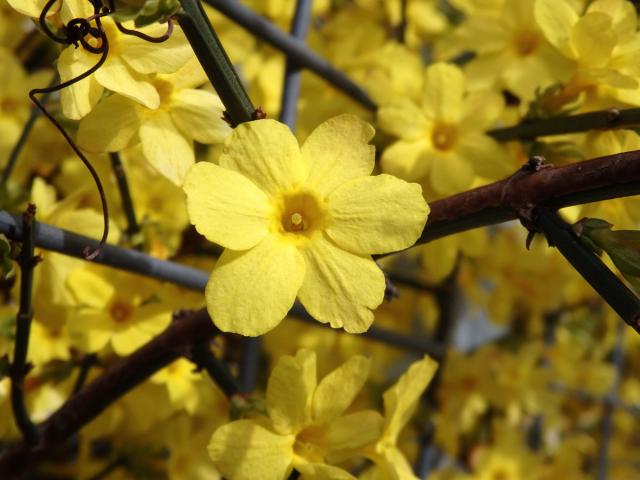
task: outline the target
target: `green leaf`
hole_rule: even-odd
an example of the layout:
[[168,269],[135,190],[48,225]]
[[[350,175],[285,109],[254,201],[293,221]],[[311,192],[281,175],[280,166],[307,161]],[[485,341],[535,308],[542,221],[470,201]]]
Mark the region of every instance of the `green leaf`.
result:
[[138,16],[135,20],[135,24],[138,28],[144,26],[159,22],[160,23],[166,22],[169,18],[177,13],[181,9],[178,0],[148,0],[140,11]]
[[178,0],[119,0],[116,3],[116,10],[112,17],[119,22],[134,21],[136,27],[141,27],[156,23],[161,23],[165,22],[179,11],[180,6]]
[[573,228],[582,242],[596,253],[603,251],[607,253],[618,270],[629,282],[637,293],[640,293],[640,231],[630,230],[612,230],[612,224],[601,219],[585,218],[576,223]]
[[566,93],[564,84],[554,84],[543,89],[537,88],[535,94],[534,100],[530,102],[528,110],[524,118],[527,120],[546,119],[561,116],[567,116],[575,112],[581,105],[582,101],[582,97],[578,95],[571,96]]
[[229,415],[231,420],[236,420],[246,418],[252,418],[258,416],[266,415],[267,413],[264,398],[253,395],[235,395],[231,398],[230,405],[230,410]]

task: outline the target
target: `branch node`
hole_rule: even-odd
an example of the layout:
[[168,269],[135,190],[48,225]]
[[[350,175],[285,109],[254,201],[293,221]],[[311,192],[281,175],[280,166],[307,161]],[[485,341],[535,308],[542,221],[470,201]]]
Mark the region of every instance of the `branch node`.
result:
[[254,111],[252,115],[252,119],[254,120],[258,120],[265,119],[267,116],[266,112],[262,110],[262,109],[259,105]]
[[615,123],[621,118],[621,114],[620,110],[615,108],[611,108],[606,111],[606,118],[608,123],[610,124]]

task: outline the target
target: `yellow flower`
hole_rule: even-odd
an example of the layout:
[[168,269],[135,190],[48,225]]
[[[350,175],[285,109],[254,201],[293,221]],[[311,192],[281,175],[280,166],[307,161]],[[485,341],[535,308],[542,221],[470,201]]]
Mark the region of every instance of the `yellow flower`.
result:
[[187,171],[195,162],[193,140],[206,144],[222,142],[231,130],[227,123],[222,119],[224,107],[218,96],[211,92],[196,88],[207,80],[195,58],[175,73],[168,75],[158,75],[149,81],[159,98],[159,104],[151,106],[142,104],[125,96],[116,94],[105,98],[80,122],[77,141],[82,148],[91,152],[115,152],[123,150],[133,142],[140,141],[144,157],[154,169],[176,184],[181,185]]
[[637,76],[640,72],[637,66],[640,58],[640,50],[638,40],[640,36],[637,32],[637,16],[635,8],[632,3],[625,0],[598,0],[591,2],[584,15],[580,16],[574,5],[566,0],[536,0],[534,11],[536,20],[547,39],[559,52],[574,63],[574,72],[563,93],[568,97],[595,90],[598,87],[608,87],[603,91],[627,103],[640,104]]
[[[160,101],[159,94],[145,76],[154,73],[173,73],[186,63],[193,53],[181,30],[177,26],[169,39],[161,44],[151,43],[137,37],[121,33],[112,19],[108,16],[102,18],[102,24],[109,43],[109,52],[105,63],[92,75],[62,90],[60,94],[62,109],[65,116],[72,119],[81,119],[98,103],[105,87],[150,108],[158,108]],[[98,62],[101,54],[91,53],[83,48],[71,45],[61,52],[57,65],[61,80],[65,82],[88,70]],[[65,25],[74,18],[87,18],[93,15],[93,8],[90,2],[83,0],[64,0],[58,14],[55,8],[50,10],[51,14],[58,26]],[[10,0],[10,4],[20,12],[37,18],[46,2],[41,0]],[[166,25],[155,24],[139,30],[151,36],[158,36],[166,32]],[[99,46],[99,40],[87,37],[88,42],[95,47]]]
[[175,304],[161,294],[162,301],[154,301],[157,288],[150,281],[128,273],[118,272],[102,269],[98,271],[89,267],[75,270],[68,275],[67,284],[80,307],[70,322],[70,332],[72,337],[83,351],[94,352],[100,350],[109,344],[118,355],[128,355],[166,328],[170,322]]
[[558,53],[546,39],[537,24],[532,21],[534,0],[505,0],[501,8],[479,8],[471,13],[452,34],[441,38],[438,47],[438,57],[444,59],[451,58],[466,51],[475,52],[475,57],[466,65],[465,70],[468,86],[471,90],[488,89],[506,89],[519,97],[525,105],[534,98],[535,89],[567,80],[570,74],[570,63]]
[[[70,344],[66,326],[62,319],[59,325],[49,325],[40,321],[34,321],[32,324],[31,337],[30,342],[33,347],[28,350],[28,360],[38,367],[52,360],[69,360],[70,356]],[[60,313],[67,314],[66,310],[61,308],[57,308],[56,314]],[[47,312],[41,312],[41,317],[46,317],[46,315],[51,313],[51,309]]]
[[523,444],[523,435],[518,430],[511,428],[505,423],[494,422],[492,430],[495,440],[491,446],[478,448],[472,458],[473,478],[477,480],[527,480],[540,479],[542,472],[542,456],[537,456]]
[[425,72],[421,105],[406,97],[401,97],[382,105],[378,112],[380,128],[400,138],[382,153],[382,170],[412,181],[428,179],[431,186],[438,194],[448,195],[470,188],[475,176],[490,178],[500,177],[509,171],[508,159],[504,150],[497,142],[484,133],[496,120],[503,107],[503,101],[499,95],[487,92],[465,95],[465,82],[461,70],[454,64],[438,63],[428,67]]
[[[573,207],[570,212],[575,215],[575,222],[584,217],[603,218],[615,225],[617,229],[636,229],[640,219],[640,198],[636,196],[614,198],[604,202],[597,202]],[[581,135],[581,142],[586,158],[593,158],[636,150],[640,150],[640,135],[632,130],[617,129],[615,130],[594,130],[586,134]]]
[[384,20],[392,27],[396,28],[402,22],[402,9],[406,8],[405,42],[412,47],[420,48],[422,43],[434,35],[440,34],[448,27],[448,21],[445,14],[439,9],[437,0],[409,0],[405,2],[398,0],[356,0],[355,4],[367,9],[370,16],[384,15]]
[[392,387],[387,390],[383,395],[385,418],[383,433],[373,449],[369,449],[367,453],[377,466],[367,473],[376,479],[415,479],[410,464],[397,446],[398,437],[400,433],[410,420],[417,407],[421,397],[434,375],[438,367],[438,363],[426,356],[421,360],[414,362]]
[[209,411],[205,422],[200,418],[184,414],[172,417],[162,432],[162,436],[165,440],[169,455],[166,468],[168,477],[172,480],[223,480],[211,462],[207,453],[206,446],[210,438],[211,424]]
[[154,383],[165,385],[167,389],[171,403],[176,409],[183,408],[192,415],[198,406],[199,398],[197,387],[197,383],[202,379],[202,375],[195,372],[193,363],[185,359],[178,359],[152,376],[150,380]]
[[223,476],[232,480],[250,479],[254,480],[285,479],[294,467],[306,478],[353,479],[351,475],[344,470],[329,464],[345,460],[355,455],[358,449],[376,440],[380,434],[382,419],[377,412],[369,410],[343,415],[365,383],[369,370],[369,360],[362,356],[355,356],[329,374],[318,385],[316,377],[316,354],[308,350],[301,350],[294,356],[282,356],[274,368],[268,382],[266,396],[266,407],[268,416],[231,422],[217,429],[213,435],[209,447],[209,453],[214,463]]
[[[0,129],[2,133],[0,140],[0,157],[5,162],[19,136],[28,117],[31,105],[27,94],[30,89],[48,82],[52,74],[51,70],[42,70],[28,75],[19,59],[15,56],[11,50],[0,45],[0,76],[2,83],[0,90]],[[0,25],[0,32],[2,32],[2,25]]]
[[[36,177],[33,182],[31,190],[31,202],[37,206],[37,220],[70,231],[93,238],[99,238],[102,227],[102,215],[93,209],[85,208],[82,204],[82,198],[87,190],[77,190],[69,194],[62,200],[56,202],[56,191],[41,178]],[[51,303],[59,305],[73,305],[74,301],[66,286],[66,278],[71,271],[84,263],[82,260],[54,252],[42,250],[39,254],[43,260],[38,266],[36,278],[38,295],[33,302],[42,302],[42,308],[37,308],[41,313],[48,312]],[[109,233],[109,242],[118,244],[120,235],[119,229],[114,224]]]
[[197,163],[188,173],[184,183],[190,220],[202,235],[226,248],[215,267],[206,288],[207,306],[213,320],[220,329],[250,336],[260,335],[274,328],[288,312],[297,296],[310,314],[320,321],[353,333],[366,331],[374,319],[372,310],[382,302],[385,286],[384,275],[369,255],[403,249],[413,244],[423,229],[428,211],[419,185],[410,184],[389,175],[370,176],[374,163],[374,148],[367,143],[374,133],[371,126],[349,114],[328,121],[313,130],[301,148],[287,126],[272,120],[263,120],[242,124],[233,131],[219,159],[220,166],[205,162]]

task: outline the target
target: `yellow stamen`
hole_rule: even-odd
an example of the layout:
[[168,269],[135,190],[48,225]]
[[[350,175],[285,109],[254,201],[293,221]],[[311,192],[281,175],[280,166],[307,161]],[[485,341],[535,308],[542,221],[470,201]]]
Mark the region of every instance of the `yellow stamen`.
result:
[[296,212],[291,215],[291,221],[292,229],[295,230],[301,230],[303,227],[303,219],[302,215]]

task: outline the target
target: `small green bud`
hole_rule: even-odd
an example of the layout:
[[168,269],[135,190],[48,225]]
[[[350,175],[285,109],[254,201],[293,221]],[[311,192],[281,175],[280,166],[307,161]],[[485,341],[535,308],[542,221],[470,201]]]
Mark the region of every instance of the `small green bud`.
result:
[[114,19],[119,22],[134,20],[136,27],[141,27],[156,23],[161,23],[165,22],[179,11],[180,5],[178,0],[118,0],[116,3],[116,11],[113,15]]
[[231,420],[236,420],[246,418],[251,418],[260,415],[266,415],[266,405],[263,398],[250,394],[236,394],[231,398],[229,415]]

